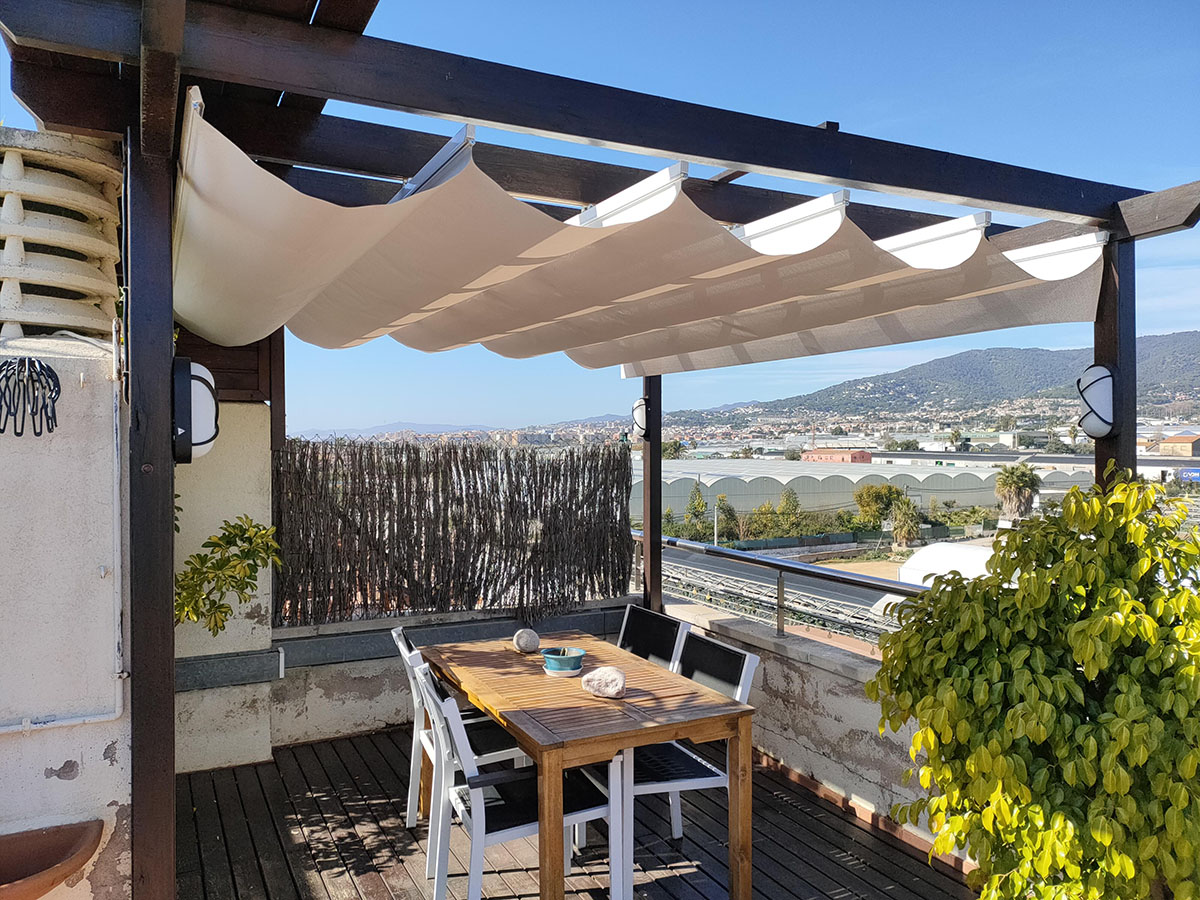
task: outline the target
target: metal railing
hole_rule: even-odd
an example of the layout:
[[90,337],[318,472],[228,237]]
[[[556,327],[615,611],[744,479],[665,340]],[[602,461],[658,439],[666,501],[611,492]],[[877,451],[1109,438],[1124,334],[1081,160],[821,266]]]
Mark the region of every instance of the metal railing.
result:
[[[713,558],[743,563],[776,572],[775,606],[777,634],[784,635],[786,618],[790,611],[784,577],[788,574],[816,579],[836,584],[870,590],[905,598],[913,598],[927,590],[922,586],[790,560],[781,559],[684,539],[663,536],[662,546]],[[842,605],[824,599],[819,608],[806,611],[830,621],[845,622],[847,617],[842,610],[832,615],[833,607]],[[640,540],[643,536],[641,530],[631,529],[632,536]],[[637,553],[640,561],[640,542]]]

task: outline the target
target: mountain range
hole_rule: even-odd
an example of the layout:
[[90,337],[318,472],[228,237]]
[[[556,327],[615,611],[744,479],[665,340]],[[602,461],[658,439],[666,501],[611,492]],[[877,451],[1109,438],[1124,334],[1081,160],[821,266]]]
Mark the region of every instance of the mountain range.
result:
[[[1093,360],[1092,348],[1052,350],[1029,348],[991,348],[966,351],[882,375],[850,380],[811,393],[775,400],[728,404],[718,410],[781,416],[826,413],[837,415],[863,415],[910,412],[933,406],[948,410],[976,409],[1022,398],[1075,398],[1075,380]],[[1143,405],[1165,404],[1182,398],[1200,401],[1200,330],[1142,337],[1137,340],[1139,403]],[[689,411],[704,414],[711,422],[717,410]],[[688,410],[667,417],[686,418]]]

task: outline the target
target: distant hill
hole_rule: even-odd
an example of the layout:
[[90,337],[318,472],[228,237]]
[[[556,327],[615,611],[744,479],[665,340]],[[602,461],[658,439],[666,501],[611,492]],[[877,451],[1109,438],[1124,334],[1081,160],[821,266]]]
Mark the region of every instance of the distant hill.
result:
[[[967,351],[887,374],[844,382],[807,394],[771,401],[749,404],[768,416],[820,411],[846,415],[914,411],[931,404],[944,409],[976,408],[1025,397],[1074,397],[1074,380],[1092,360],[1092,348],[1060,350],[996,348]],[[1183,393],[1200,394],[1200,330],[1138,338],[1139,400],[1146,403],[1168,402]]]
[[490,431],[496,429],[491,426],[484,426],[395,422],[386,424],[364,428],[338,429],[311,429],[291,436],[309,439],[332,436],[363,437],[401,432],[411,432],[417,434],[440,434],[467,431]]

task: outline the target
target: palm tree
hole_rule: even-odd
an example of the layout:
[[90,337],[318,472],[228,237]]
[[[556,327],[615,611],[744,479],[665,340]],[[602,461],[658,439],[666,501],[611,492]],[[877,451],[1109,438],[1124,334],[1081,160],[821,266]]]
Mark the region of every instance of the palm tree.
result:
[[920,534],[920,514],[912,500],[906,497],[897,500],[892,504],[890,512],[893,540],[901,546],[906,546],[912,541],[916,540]]
[[1003,467],[997,475],[995,493],[1003,508],[1005,513],[1012,521],[1028,515],[1032,509],[1034,497],[1040,492],[1041,479],[1028,463],[1020,463]]

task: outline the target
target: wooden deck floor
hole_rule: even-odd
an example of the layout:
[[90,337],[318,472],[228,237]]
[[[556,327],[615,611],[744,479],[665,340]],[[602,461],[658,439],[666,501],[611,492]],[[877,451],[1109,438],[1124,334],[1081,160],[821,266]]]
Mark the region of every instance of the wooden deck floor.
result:
[[[178,897],[211,900],[394,900],[430,897],[433,883],[425,880],[426,827],[408,830],[403,826],[408,734],[396,731],[276,750],[274,762],[178,776]],[[871,831],[845,813],[769,771],[759,769],[754,779],[754,895],[762,900],[943,900],[965,900],[973,896],[965,887],[902,850],[892,837]],[[685,837],[680,848],[670,839],[666,799],[638,798],[635,886],[639,896],[659,900],[705,900],[727,896],[726,806],[723,791],[684,793]],[[536,898],[538,888],[536,839],[496,846],[486,853],[485,898]],[[601,822],[567,882],[568,896],[599,899],[608,897],[607,844]],[[452,833],[449,896],[462,899],[466,890],[467,837],[457,824]]]

